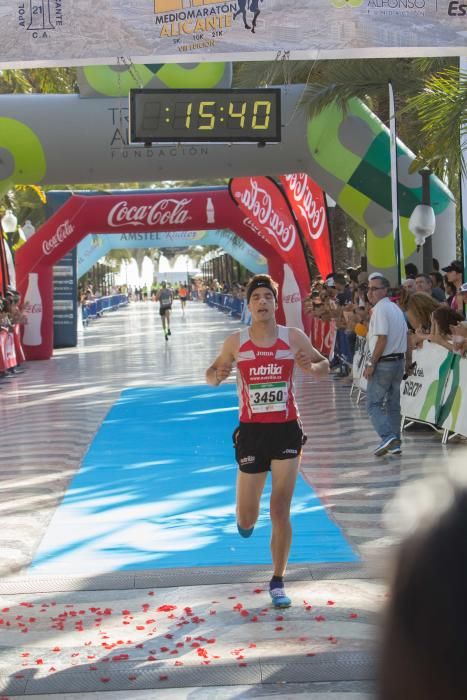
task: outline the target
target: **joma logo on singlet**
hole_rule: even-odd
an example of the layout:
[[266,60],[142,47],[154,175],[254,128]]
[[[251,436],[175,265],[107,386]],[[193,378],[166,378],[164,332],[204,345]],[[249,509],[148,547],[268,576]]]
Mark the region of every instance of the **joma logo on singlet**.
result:
[[257,356],[261,356],[274,357],[274,351],[257,351],[256,354]]
[[259,367],[250,367],[250,376],[278,375],[281,374],[282,368],[280,365],[273,364],[272,362],[267,365],[263,365]]

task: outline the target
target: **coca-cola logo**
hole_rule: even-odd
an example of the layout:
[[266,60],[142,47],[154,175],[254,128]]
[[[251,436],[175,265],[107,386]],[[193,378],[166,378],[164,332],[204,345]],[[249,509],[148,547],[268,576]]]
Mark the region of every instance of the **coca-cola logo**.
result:
[[281,217],[274,207],[272,197],[267,191],[260,187],[254,179],[249,178],[250,189],[246,188],[243,191],[235,192],[235,196],[252,214],[263,227],[277,242],[282,250],[286,252],[292,249],[296,240],[296,230],[293,223],[287,224]]
[[33,304],[27,303],[26,304],[24,310],[27,313],[31,313],[33,314],[38,313],[42,313],[42,304],[38,303]]
[[120,201],[110,210],[107,220],[108,225],[115,228],[129,226],[137,227],[159,225],[181,225],[191,220],[187,206],[191,203],[192,199],[162,199],[152,205],[137,205],[129,206],[127,201]]
[[319,205],[310,189],[308,184],[309,178],[307,174],[303,173],[287,174],[285,178],[291,195],[296,203],[305,223],[311,238],[315,240],[320,238],[324,230],[327,218],[324,205]]
[[296,303],[301,301],[301,297],[299,293],[295,293],[287,295],[286,295],[282,297],[282,300],[284,304],[291,304]]
[[67,238],[73,233],[75,229],[73,225],[67,220],[57,227],[55,234],[49,239],[42,242],[42,250],[44,255],[48,255]]

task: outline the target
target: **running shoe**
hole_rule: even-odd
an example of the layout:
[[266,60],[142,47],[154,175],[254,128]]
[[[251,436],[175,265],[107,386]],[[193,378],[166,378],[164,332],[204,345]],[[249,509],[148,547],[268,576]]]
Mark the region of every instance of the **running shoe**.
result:
[[168,333],[163,334],[165,335],[165,340],[168,341]]
[[284,588],[274,588],[269,590],[269,591],[274,608],[286,608],[291,606],[291,600],[285,593]]
[[249,538],[252,534],[254,530],[254,526],[248,529],[241,528],[237,521],[237,528],[240,535],[244,538]]
[[171,335],[171,331],[170,328],[168,328],[167,333],[168,337],[169,336]]

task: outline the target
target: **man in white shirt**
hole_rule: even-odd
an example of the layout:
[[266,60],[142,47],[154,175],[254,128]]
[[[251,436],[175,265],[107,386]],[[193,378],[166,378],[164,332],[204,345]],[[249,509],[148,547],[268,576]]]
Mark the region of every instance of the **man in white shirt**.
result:
[[368,335],[369,348],[371,355],[363,374],[368,379],[367,398],[367,411],[373,425],[381,440],[374,453],[377,457],[387,454],[401,454],[400,426],[401,422],[400,405],[400,386],[404,371],[405,362],[404,358],[407,347],[407,326],[403,313],[399,307],[387,297],[390,285],[387,279],[381,276],[369,279],[368,298],[373,307],[371,314]]

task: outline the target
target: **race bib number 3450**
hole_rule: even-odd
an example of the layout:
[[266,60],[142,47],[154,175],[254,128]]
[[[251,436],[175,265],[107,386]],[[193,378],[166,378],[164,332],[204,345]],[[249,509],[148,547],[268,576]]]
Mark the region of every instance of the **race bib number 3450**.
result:
[[285,411],[286,409],[288,395],[286,382],[276,382],[274,383],[252,384],[249,385],[250,406],[253,413],[259,413],[281,411]]

